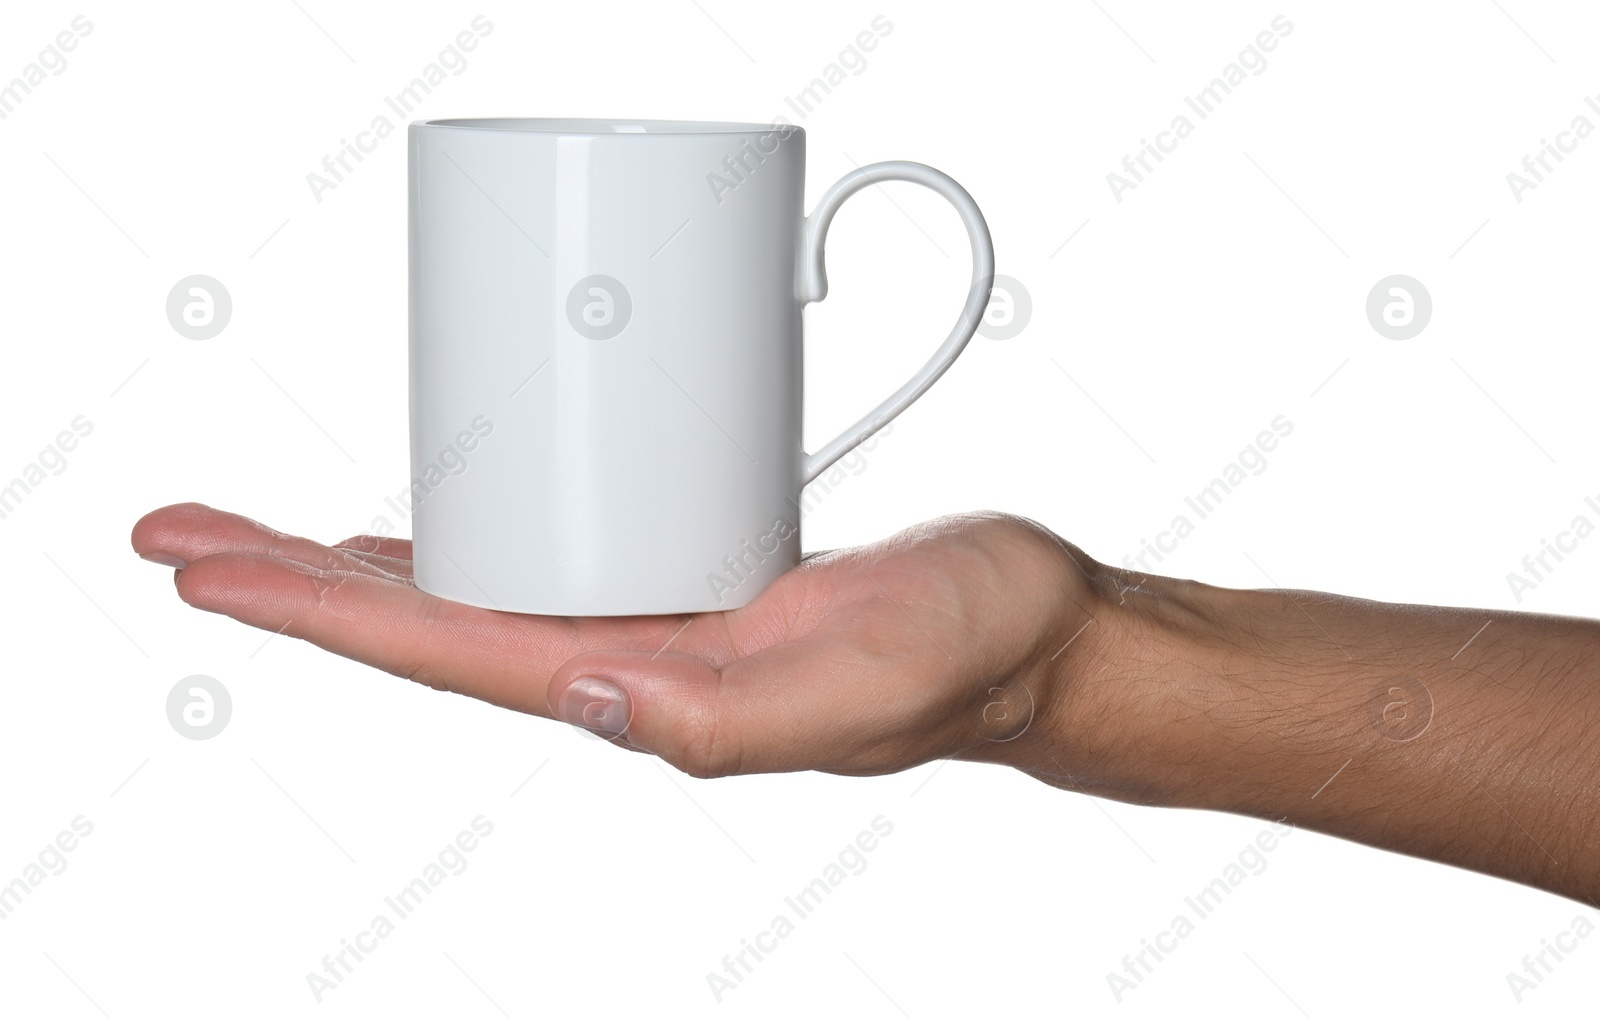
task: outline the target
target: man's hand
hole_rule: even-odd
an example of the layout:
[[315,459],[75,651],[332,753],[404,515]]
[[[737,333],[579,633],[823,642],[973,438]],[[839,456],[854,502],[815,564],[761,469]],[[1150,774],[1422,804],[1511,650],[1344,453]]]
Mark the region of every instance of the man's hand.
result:
[[1600,623],[1580,619],[1385,604],[1299,591],[1234,591],[1103,567],[1036,523],[993,513],[929,521],[872,546],[813,555],[741,610],[693,616],[570,619],[500,613],[444,601],[414,588],[408,541],[361,537],[328,548],[201,505],[176,505],[145,516],[132,533],[137,552],[172,567],[183,600],[433,686],[586,727],[700,777],[809,769],[864,775],[892,772],[943,757],[1005,763],[1058,787],[1134,802],[1227,811],[1285,820],[1369,844],[1484,871],[1595,903],[1600,896]]
[[1068,640],[1089,623],[1097,594],[1072,549],[1036,524],[997,514],[958,516],[926,523],[876,545],[813,555],[743,609],[704,615],[574,619],[502,613],[449,602],[419,591],[412,582],[409,541],[361,536],[330,546],[282,534],[242,517],[187,503],[154,511],[134,526],[133,548],[153,561],[178,566],[177,590],[187,604],[307,641],[406,678],[532,714],[557,717],[650,753],[697,777],[809,769],[852,774],[887,773],[946,757],[1020,762],[1040,740],[1042,718],[1071,698],[1058,680]]

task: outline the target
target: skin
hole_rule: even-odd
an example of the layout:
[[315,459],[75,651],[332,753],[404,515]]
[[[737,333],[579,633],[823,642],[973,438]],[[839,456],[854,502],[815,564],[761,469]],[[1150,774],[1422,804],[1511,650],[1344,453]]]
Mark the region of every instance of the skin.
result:
[[1008,765],[1057,787],[1140,804],[1219,810],[1268,818],[1514,880],[1594,904],[1600,883],[1600,622],[1574,618],[1389,604],[1303,591],[1238,591],[1103,566],[1037,523],[997,513],[964,514],[922,523],[877,544],[811,555],[744,608],[715,614],[618,618],[564,618],[507,614],[457,604],[422,593],[412,583],[409,541],[364,536],[327,547],[200,504],[159,508],[133,527],[134,550],[174,568],[177,593],[187,604],[293,637],[431,687],[595,729],[621,747],[654,754],[696,778],[811,769],[850,775],[886,774],[946,757]]

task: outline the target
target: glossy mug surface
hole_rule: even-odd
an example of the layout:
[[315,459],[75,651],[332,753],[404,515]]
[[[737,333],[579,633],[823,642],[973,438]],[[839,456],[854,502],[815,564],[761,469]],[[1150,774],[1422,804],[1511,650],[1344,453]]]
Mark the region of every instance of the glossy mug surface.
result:
[[[983,215],[960,184],[920,163],[890,162],[860,168],[834,184],[808,218],[803,209],[805,133],[788,125],[687,122],[488,119],[417,122],[409,126],[410,407],[415,579],[420,589],[451,600],[511,612],[569,615],[633,615],[726,610],[744,605],[800,559],[800,498],[803,487],[921,395],[952,363],[981,321],[993,279],[993,251]],[[960,212],[974,251],[971,285],[954,329],[918,373],[863,419],[814,454],[802,450],[802,307],[826,294],[822,249],[830,220],[848,195],[885,179],[916,182],[943,194]]]

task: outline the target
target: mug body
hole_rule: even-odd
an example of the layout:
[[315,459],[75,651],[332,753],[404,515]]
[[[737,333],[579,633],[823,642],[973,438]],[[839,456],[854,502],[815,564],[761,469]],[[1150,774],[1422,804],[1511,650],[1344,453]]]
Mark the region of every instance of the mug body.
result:
[[797,292],[797,262],[803,220],[804,134],[788,126],[645,121],[444,120],[409,127],[410,424],[415,581],[420,589],[452,600],[510,612],[570,615],[631,615],[723,610],[741,606],[800,559],[801,305]]

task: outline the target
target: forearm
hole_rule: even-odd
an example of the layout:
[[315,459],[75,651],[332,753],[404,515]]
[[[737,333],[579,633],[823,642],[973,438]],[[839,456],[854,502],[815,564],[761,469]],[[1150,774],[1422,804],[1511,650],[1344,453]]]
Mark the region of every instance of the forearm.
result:
[[1081,647],[1059,659],[1058,687],[1066,690],[1027,770],[1052,783],[1133,801],[1279,818],[1353,840],[1483,871],[1585,900],[1600,897],[1600,622],[1544,616],[1394,605],[1295,591],[1235,591],[1105,570],[1097,577],[1105,588]]

